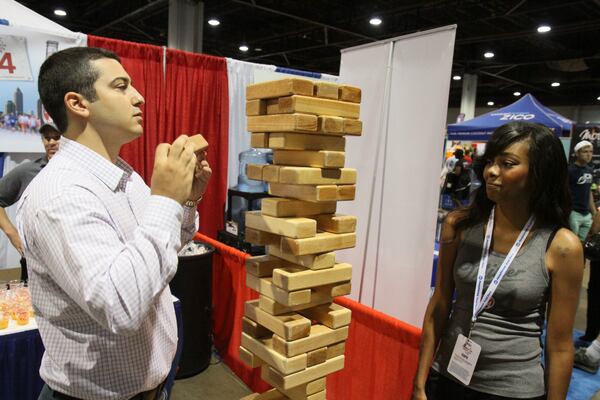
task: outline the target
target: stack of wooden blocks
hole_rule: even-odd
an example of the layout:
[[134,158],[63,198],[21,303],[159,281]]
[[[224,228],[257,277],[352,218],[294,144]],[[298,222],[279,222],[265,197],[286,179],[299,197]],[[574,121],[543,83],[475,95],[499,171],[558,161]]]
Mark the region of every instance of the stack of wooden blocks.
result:
[[362,134],[362,123],[359,119],[361,92],[357,87],[292,78],[247,86],[247,126],[252,135],[251,147],[273,149],[273,165],[247,165],[248,178],[269,182],[269,194],[277,197],[262,199],[261,211],[246,212],[246,242],[267,247],[267,255],[249,258],[247,262],[247,286],[260,293],[260,299],[245,303],[240,352],[241,359],[252,368],[261,367],[261,378],[274,387],[265,393],[248,395],[242,400],[326,400],[326,376],[343,368],[345,347],[351,316],[350,310],[333,303],[333,297],[350,294],[352,272],[351,265],[337,262],[334,251],[356,246],[356,217],[336,214],[337,201],[354,200],[357,170],[345,167],[345,136]]

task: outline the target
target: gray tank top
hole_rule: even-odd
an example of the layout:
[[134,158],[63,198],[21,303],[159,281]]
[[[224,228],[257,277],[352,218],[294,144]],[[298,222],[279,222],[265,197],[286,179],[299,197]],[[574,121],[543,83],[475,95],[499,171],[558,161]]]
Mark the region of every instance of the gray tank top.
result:
[[[549,291],[550,278],[545,263],[545,255],[548,242],[552,233],[551,229],[537,229],[523,246],[499,285],[488,305],[479,316],[470,337],[482,347],[480,355],[469,388],[485,393],[512,398],[528,398],[541,396],[545,394],[544,373],[541,361],[542,348],[541,337]],[[464,239],[458,251],[453,271],[456,289],[456,297],[451,316],[441,340],[433,367],[436,371],[457,382],[446,370],[459,332],[467,337],[472,313],[475,283],[482,251],[484,236],[484,223],[465,230]],[[505,258],[505,255],[491,251],[486,272],[484,292]]]

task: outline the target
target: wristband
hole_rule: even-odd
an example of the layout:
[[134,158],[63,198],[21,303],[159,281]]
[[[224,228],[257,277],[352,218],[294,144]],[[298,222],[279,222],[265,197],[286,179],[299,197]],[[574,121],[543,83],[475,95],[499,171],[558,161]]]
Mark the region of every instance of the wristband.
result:
[[193,208],[197,207],[197,206],[202,199],[203,197],[202,195],[196,200],[186,200],[183,205],[186,207]]

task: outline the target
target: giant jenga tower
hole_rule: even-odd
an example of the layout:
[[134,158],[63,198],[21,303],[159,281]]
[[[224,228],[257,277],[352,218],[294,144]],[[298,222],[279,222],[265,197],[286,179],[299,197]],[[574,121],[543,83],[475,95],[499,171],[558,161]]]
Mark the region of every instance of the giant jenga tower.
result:
[[249,258],[247,262],[247,286],[260,293],[260,299],[246,302],[240,351],[240,358],[252,368],[261,367],[261,377],[275,388],[265,393],[248,395],[242,400],[326,400],[326,376],[343,368],[345,346],[351,314],[350,310],[333,303],[333,297],[350,294],[352,273],[351,265],[336,261],[335,250],[354,247],[356,242],[356,217],[336,214],[337,201],[353,200],[355,195],[356,169],[345,168],[345,136],[362,134],[362,123],[359,119],[361,89],[350,86],[291,78],[248,86],[246,109],[248,131],[252,132],[251,147],[274,149],[273,165],[247,165],[248,178],[269,182],[269,194],[277,197],[263,199],[261,211],[246,212],[246,241],[267,247],[267,255]]

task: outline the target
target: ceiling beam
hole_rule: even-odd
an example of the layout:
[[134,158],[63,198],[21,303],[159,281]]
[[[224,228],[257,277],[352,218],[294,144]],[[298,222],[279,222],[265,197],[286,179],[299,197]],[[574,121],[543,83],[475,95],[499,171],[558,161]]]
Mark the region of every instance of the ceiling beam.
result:
[[163,4],[168,2],[168,0],[155,0],[150,3],[131,12],[121,17],[114,20],[109,23],[98,28],[89,33],[96,34],[100,33],[108,28],[127,20],[140,15],[149,10],[155,7]]

